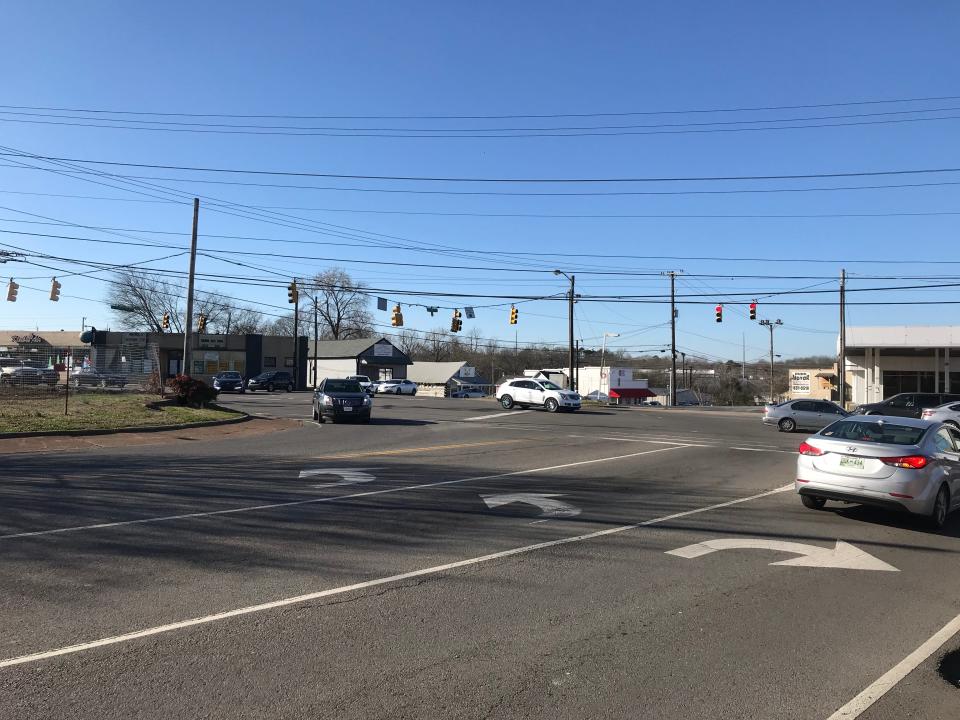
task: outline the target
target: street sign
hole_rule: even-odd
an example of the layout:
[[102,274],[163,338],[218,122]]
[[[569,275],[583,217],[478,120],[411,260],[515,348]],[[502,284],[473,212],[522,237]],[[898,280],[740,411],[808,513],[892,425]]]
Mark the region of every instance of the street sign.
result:
[[898,572],[898,569],[848,543],[838,540],[834,548],[826,548],[810,544],[764,539],[736,538],[710,540],[667,551],[668,554],[690,559],[713,553],[720,550],[741,549],[751,549],[772,550],[795,554],[800,557],[771,563],[769,565],[811,567]]

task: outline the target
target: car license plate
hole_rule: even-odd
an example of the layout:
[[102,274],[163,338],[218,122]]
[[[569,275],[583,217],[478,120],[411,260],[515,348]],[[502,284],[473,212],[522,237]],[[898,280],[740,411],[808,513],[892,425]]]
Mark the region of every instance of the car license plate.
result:
[[353,409],[354,408],[348,405],[344,405],[343,410],[345,412],[351,412]]
[[839,459],[839,466],[844,467],[851,468],[860,470],[864,469],[864,458],[844,456]]

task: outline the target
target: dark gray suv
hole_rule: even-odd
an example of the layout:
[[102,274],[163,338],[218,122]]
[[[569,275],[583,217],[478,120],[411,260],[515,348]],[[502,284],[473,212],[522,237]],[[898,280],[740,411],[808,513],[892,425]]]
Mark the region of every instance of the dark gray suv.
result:
[[277,389],[284,389],[288,392],[292,392],[294,389],[293,379],[291,373],[286,371],[267,371],[249,380],[247,384],[247,389],[252,392],[259,390],[266,390],[271,392]]
[[855,414],[864,415],[878,415],[920,418],[923,410],[939,406],[944,403],[960,401],[960,395],[943,393],[900,393],[877,403],[870,403],[861,405],[856,409]]

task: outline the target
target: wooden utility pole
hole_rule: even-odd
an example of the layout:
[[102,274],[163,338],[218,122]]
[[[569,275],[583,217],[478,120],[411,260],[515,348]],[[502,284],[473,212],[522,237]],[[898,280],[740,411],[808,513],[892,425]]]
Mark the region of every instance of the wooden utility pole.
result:
[[838,364],[837,364],[839,400],[840,406],[845,408],[846,390],[845,365],[846,335],[845,302],[845,269],[842,269],[840,278],[839,305],[840,314],[839,323]]
[[190,357],[192,346],[193,318],[194,290],[197,242],[198,230],[199,198],[194,198],[193,219],[190,256],[184,329],[183,357],[181,370],[181,374],[190,374],[191,370]]

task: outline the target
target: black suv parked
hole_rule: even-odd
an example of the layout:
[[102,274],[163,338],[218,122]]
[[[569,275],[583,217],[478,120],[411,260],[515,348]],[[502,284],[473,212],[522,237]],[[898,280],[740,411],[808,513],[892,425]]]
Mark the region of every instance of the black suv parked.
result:
[[923,410],[938,406],[944,403],[960,401],[960,395],[956,394],[936,393],[900,393],[877,403],[870,403],[861,405],[856,409],[855,414],[866,415],[882,415],[920,418]]
[[288,392],[292,392],[294,389],[293,379],[291,373],[286,371],[267,371],[249,380],[246,388],[252,392],[259,390],[273,391],[276,389],[284,389]]

